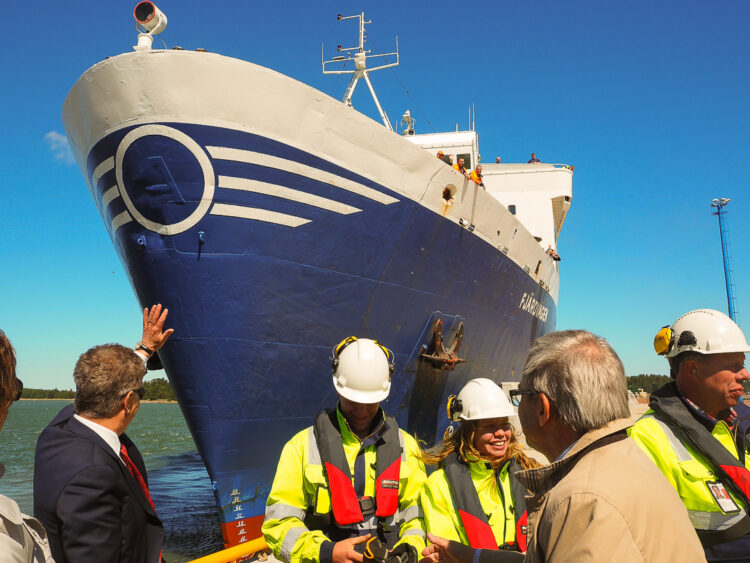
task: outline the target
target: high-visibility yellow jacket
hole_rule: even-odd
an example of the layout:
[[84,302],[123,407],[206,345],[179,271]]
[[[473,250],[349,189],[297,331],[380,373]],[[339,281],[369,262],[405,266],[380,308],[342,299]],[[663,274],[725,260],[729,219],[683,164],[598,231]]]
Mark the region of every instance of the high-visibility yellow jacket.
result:
[[[304,524],[307,514],[326,514],[331,512],[331,500],[325,472],[322,465],[313,427],[309,427],[294,436],[283,448],[271,491],[268,498],[262,532],[276,558],[289,563],[321,562],[321,544],[332,541],[321,530],[310,529]],[[399,539],[395,545],[406,543],[413,545],[419,555],[425,546],[425,535],[421,513],[418,503],[419,492],[426,478],[424,466],[419,457],[419,449],[414,438],[403,431],[398,430],[402,453],[399,478],[398,507],[396,514],[386,519],[389,526],[396,526],[399,532]],[[349,464],[350,475],[355,475],[355,459],[362,443],[350,429],[342,413],[337,409],[336,413],[346,458]],[[375,497],[376,457],[376,446],[368,446],[365,450],[366,479],[365,484],[365,496]],[[330,544],[323,551],[330,554]]]
[[[515,542],[516,536],[515,510],[510,477],[508,472],[509,464],[505,464],[498,475],[502,490],[498,486],[498,481],[490,463],[480,460],[469,463],[471,478],[483,509],[494,534],[498,546]],[[457,510],[453,502],[453,495],[444,468],[431,473],[420,493],[420,503],[424,516],[425,531],[470,546],[467,535]]]
[[[690,514],[694,527],[709,529],[710,521],[717,523],[721,518],[722,511],[706,483],[717,481],[717,476],[713,471],[709,462],[688,444],[683,444],[668,426],[654,417],[654,412],[650,409],[629,430],[630,435],[659,468],[679,493]],[[710,434],[737,458],[737,450],[730,430],[724,421],[719,421]],[[746,459],[746,466],[750,469],[750,455]],[[735,498],[738,506],[745,506],[740,500]],[[727,515],[727,520],[731,520],[731,516]]]
[[[747,503],[732,491],[730,486],[723,484],[715,469],[715,462],[709,460],[686,441],[681,440],[678,433],[665,422],[656,416],[653,410],[648,410],[629,430],[629,435],[655,464],[677,491],[687,510],[691,521],[705,547],[708,559],[713,560],[712,553],[722,557],[728,554],[729,560],[733,560],[732,552],[744,556],[750,555],[750,535],[723,543],[714,538],[747,517]],[[723,421],[718,421],[709,435],[716,440],[739,462],[737,446],[728,425]],[[744,465],[750,470],[750,452],[745,451]],[[732,500],[723,498],[726,493]]]

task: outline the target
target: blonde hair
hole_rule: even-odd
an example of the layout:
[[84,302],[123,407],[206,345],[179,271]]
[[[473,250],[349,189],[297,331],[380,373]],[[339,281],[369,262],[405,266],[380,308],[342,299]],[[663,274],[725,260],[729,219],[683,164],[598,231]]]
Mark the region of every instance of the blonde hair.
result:
[[452,453],[456,451],[461,458],[468,463],[481,459],[488,461],[492,464],[493,469],[496,473],[508,460],[514,457],[524,470],[539,467],[541,464],[524,453],[523,448],[516,436],[515,428],[510,424],[511,434],[507,449],[503,457],[499,459],[493,459],[483,456],[474,445],[476,426],[475,421],[462,421],[458,429],[431,448],[421,451],[421,460],[428,465],[438,465]]

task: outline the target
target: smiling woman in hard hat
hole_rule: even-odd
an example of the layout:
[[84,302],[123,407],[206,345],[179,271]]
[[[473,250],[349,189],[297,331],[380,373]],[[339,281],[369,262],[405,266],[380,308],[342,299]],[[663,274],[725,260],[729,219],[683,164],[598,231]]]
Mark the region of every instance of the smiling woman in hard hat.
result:
[[539,466],[537,462],[523,453],[508,417],[515,414],[509,399],[498,385],[489,379],[480,378],[469,381],[457,395],[448,400],[448,416],[454,421],[461,421],[459,428],[434,447],[422,453],[426,464],[439,464],[439,469],[429,477],[420,495],[426,530],[433,534],[469,545],[475,548],[526,551],[526,509],[524,499],[527,490],[515,480],[514,472]]

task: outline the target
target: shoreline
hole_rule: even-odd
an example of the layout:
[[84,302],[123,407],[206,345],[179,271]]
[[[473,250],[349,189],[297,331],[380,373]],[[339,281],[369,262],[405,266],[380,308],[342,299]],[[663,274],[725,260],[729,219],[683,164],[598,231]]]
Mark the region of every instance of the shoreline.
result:
[[[21,401],[64,401],[71,402],[74,400],[71,398],[25,398],[23,397],[18,400]],[[158,399],[154,400],[150,400],[142,399],[140,402],[143,404],[177,404],[177,400]]]

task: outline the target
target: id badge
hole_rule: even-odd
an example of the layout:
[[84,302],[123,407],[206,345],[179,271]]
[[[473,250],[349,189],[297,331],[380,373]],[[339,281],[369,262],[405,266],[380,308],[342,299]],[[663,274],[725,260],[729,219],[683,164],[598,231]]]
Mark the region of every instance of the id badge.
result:
[[723,483],[719,482],[708,482],[707,485],[710,492],[723,512],[728,513],[739,511],[739,508],[727,491]]

